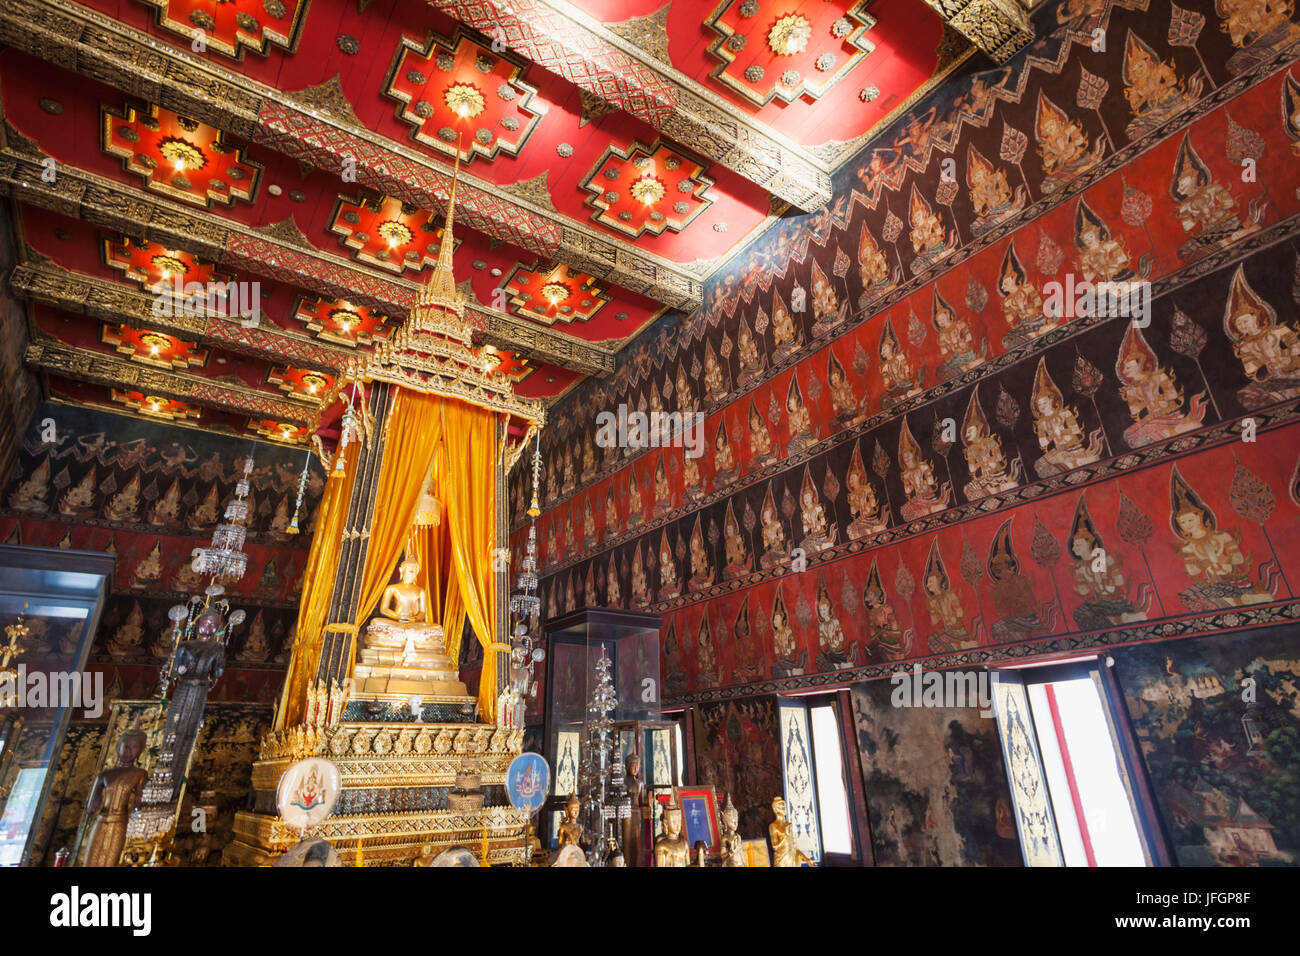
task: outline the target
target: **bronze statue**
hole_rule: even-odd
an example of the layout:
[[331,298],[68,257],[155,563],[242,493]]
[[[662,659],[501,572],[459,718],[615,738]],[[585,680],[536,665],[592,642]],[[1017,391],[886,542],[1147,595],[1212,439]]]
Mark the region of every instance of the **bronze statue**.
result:
[[118,741],[116,750],[118,761],[117,766],[98,775],[93,783],[86,809],[91,819],[84,865],[90,867],[113,867],[118,865],[125,842],[127,826],[131,811],[139,805],[148,773],[135,765],[146,745],[146,735],[134,723]]
[[691,866],[703,868],[708,866],[708,845],[702,840],[697,840],[693,847],[693,852],[694,858]]
[[769,835],[773,851],[773,867],[797,867],[805,864],[812,865],[812,861],[798,849],[790,825],[786,819],[786,805],[783,798],[777,796],[771,804],[776,818],[769,828]]
[[662,818],[663,833],[655,843],[654,854],[654,866],[659,867],[688,867],[690,860],[690,850],[686,839],[682,833],[683,820],[682,811],[678,797],[675,792],[671,802],[664,807]]
[[192,751],[198,736],[209,692],[224,671],[225,655],[223,614],[215,608],[200,613],[195,626],[195,637],[180,643],[175,653],[172,673],[176,680],[176,687],[168,708],[160,762],[170,760],[172,800],[178,799]]
[[722,833],[720,842],[722,865],[728,867],[747,867],[743,841],[738,832],[738,812],[729,793],[722,811]]
[[625,763],[626,769],[624,780],[624,787],[629,800],[629,814],[622,822],[622,843],[628,866],[642,866],[642,855],[641,851],[644,821],[644,790],[640,779],[641,759],[635,752],[628,755]]

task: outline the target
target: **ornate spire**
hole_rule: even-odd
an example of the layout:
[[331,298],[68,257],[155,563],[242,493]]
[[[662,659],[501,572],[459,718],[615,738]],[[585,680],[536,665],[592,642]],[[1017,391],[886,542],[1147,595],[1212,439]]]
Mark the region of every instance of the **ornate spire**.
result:
[[453,266],[454,244],[454,217],[460,158],[459,150],[455,161],[452,181],[437,262],[428,281],[418,294],[409,322],[412,331],[444,335],[468,346],[471,342],[472,331],[464,321],[465,298],[456,288]]

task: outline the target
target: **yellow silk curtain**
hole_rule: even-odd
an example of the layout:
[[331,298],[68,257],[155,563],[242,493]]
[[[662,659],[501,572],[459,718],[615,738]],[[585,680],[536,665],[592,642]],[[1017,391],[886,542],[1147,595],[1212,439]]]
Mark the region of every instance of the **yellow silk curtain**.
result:
[[[496,613],[493,553],[496,546],[496,469],[499,456],[496,413],[469,404],[396,387],[386,426],[385,452],[378,479],[355,627],[360,631],[376,607],[408,542],[421,566],[431,620],[443,624],[449,656],[458,661],[463,626],[467,618],[485,652],[478,697],[480,721],[494,721],[496,700]],[[351,462],[343,479],[328,480],[305,572],[294,651],[276,726],[288,726],[304,718],[308,686],[317,672],[350,497],[357,468]],[[444,506],[440,526],[409,533],[430,460],[434,461],[435,493]],[[359,632],[347,672],[351,677]]]
[[324,627],[326,623],[339,559],[345,520],[357,468],[349,468],[340,478],[327,480],[317,515],[316,526],[303,576],[299,610],[289,672],[286,678],[275,726],[279,728],[298,722],[304,717],[308,685],[314,680],[318,668]]
[[[394,569],[408,542],[410,529],[429,466],[443,434],[441,407],[444,401],[441,397],[397,388],[387,420],[384,455],[377,482],[366,558],[355,625],[360,629],[374,611],[391,580]],[[356,641],[351,658],[355,661]]]
[[450,443],[438,484],[451,546],[451,563],[467,618],[484,651],[478,694],[480,720],[495,720],[497,668],[496,613],[493,560],[496,543],[496,467],[498,456],[496,415],[485,409],[451,400],[443,405],[443,429]]
[[[453,661],[458,661],[460,639],[465,620],[465,612],[456,575],[452,573],[449,534],[445,518],[437,527],[423,529],[413,537],[414,555],[421,566],[420,582],[425,589],[431,621],[440,623],[444,630],[447,652]],[[445,457],[446,443],[439,444],[436,457]]]

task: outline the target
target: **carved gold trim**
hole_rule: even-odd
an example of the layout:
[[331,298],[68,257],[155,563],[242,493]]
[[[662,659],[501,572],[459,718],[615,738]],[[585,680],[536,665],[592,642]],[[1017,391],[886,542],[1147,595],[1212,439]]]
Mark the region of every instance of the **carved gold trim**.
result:
[[231,411],[258,419],[269,418],[301,425],[311,424],[313,406],[291,398],[285,399],[241,385],[177,371],[165,371],[139,366],[116,356],[66,345],[58,340],[42,336],[28,344],[24,357],[26,362],[39,370],[90,383],[136,389],[148,395],[153,394],[210,408]]
[[[298,247],[287,240],[196,209],[186,209],[142,191],[124,191],[122,185],[73,166],[61,165],[56,183],[43,182],[40,152],[25,155],[17,150],[24,145],[12,143],[0,153],[0,191],[20,201],[131,236],[140,235],[218,263],[247,272],[251,264],[227,252],[232,237],[246,237],[281,248],[274,268],[259,262],[265,276],[296,285],[302,291],[374,306],[397,318],[405,318],[420,286],[400,277],[379,277],[358,269],[350,260],[313,248]],[[525,323],[472,302],[465,306],[479,332],[489,343],[584,374],[607,375],[614,370],[614,352],[607,345],[575,339],[535,325],[517,341],[510,336]],[[304,262],[313,261],[349,284],[306,272]]]

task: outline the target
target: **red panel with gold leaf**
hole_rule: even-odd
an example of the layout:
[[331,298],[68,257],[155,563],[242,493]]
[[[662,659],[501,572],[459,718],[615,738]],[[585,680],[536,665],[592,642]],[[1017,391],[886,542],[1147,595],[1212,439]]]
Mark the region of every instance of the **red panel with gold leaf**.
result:
[[140,391],[112,389],[110,391],[112,400],[121,404],[133,411],[148,417],[175,420],[196,419],[201,415],[199,407],[191,404],[154,395],[148,395]]
[[[339,236],[342,244],[353,251],[352,258],[399,273],[409,269],[417,271],[436,262],[442,235],[442,226],[435,226],[433,213],[391,197],[349,200],[340,196],[331,217],[331,232]],[[454,245],[459,247],[461,240],[456,239]]]
[[324,395],[334,385],[335,377],[321,371],[282,367],[271,368],[268,374],[268,381],[276,385],[287,394],[300,397],[311,398]]
[[609,297],[592,276],[569,269],[566,265],[552,263],[529,268],[521,264],[516,266],[502,286],[507,294],[510,311],[550,324],[577,320],[588,321],[608,303]]
[[161,287],[196,282],[205,285],[210,282],[224,283],[229,281],[229,276],[219,272],[211,264],[202,262],[195,254],[166,248],[153,241],[109,236],[101,236],[101,248],[105,264],[120,271],[128,278],[137,282],[142,290],[156,293]]
[[529,361],[520,357],[517,353],[497,349],[489,344],[482,349],[481,354],[496,359],[496,364],[488,369],[506,376],[517,383],[535,371]]
[[625,150],[611,143],[581,185],[591,193],[584,202],[597,210],[591,219],[634,237],[647,232],[657,235],[668,229],[679,232],[701,214],[713,202],[704,195],[714,181],[704,173],[704,164],[688,157],[684,151],[658,141],[648,146],[634,141]]
[[386,80],[385,95],[400,102],[397,117],[414,128],[411,137],[450,156],[455,157],[459,140],[461,158],[468,162],[478,155],[491,160],[501,151],[516,156],[537,126],[540,113],[529,105],[536,89],[522,81],[523,64],[515,58],[495,53],[458,32],[450,39],[431,35],[425,45],[403,36]]
[[390,317],[370,307],[356,305],[345,300],[305,297],[299,298],[294,317],[302,322],[321,339],[347,345],[365,345],[388,338],[392,330]]
[[296,424],[279,422],[269,419],[255,419],[250,418],[248,426],[251,431],[268,439],[293,444],[306,444],[309,439],[309,432],[307,428]]
[[859,0],[848,7],[823,0],[794,4],[786,0],[723,0],[704,23],[719,35],[710,45],[709,52],[720,62],[710,75],[755,105],[764,106],[776,96],[788,103],[804,95],[815,100],[827,92],[875,48],[866,35],[876,20],[865,12],[869,0]]
[[101,342],[114,346],[119,353],[126,355],[133,361],[161,368],[172,368],[179,369],[204,366],[208,356],[207,351],[198,347],[196,343],[188,342],[176,337],[156,331],[134,329],[125,325],[105,325],[101,329]]
[[260,165],[243,159],[242,150],[228,143],[223,132],[167,109],[151,105],[142,110],[128,104],[117,113],[104,104],[101,119],[101,147],[110,155],[121,158],[125,169],[141,176],[150,189],[206,207],[214,203],[231,204],[236,198],[251,201],[255,195],[262,170]]
[[270,44],[291,51],[295,48],[310,0],[184,0],[139,0],[154,11],[156,21],[162,29],[186,38],[197,52],[213,49],[237,59],[241,59],[245,48],[264,54]]

